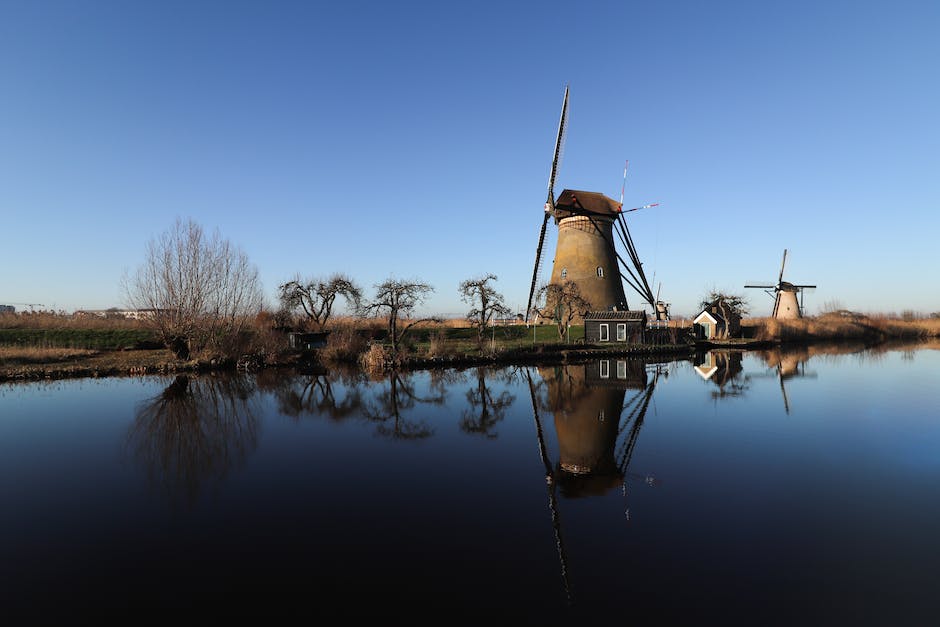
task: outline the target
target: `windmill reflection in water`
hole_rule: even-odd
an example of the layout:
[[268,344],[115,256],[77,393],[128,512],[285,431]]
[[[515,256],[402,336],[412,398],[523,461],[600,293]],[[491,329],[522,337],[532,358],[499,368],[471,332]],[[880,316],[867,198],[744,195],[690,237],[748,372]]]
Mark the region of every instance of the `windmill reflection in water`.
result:
[[[651,486],[658,483],[654,477],[628,472],[630,461],[659,377],[669,375],[663,364],[654,364],[650,373],[646,362],[635,360],[608,360],[604,359],[574,365],[570,364],[538,368],[542,381],[536,384],[529,369],[525,371],[529,386],[540,455],[544,466],[549,505],[564,587],[568,602],[572,602],[572,597],[558,507],[557,492],[568,498],[600,495],[615,487],[620,487],[625,498],[627,494],[627,479],[639,479]],[[553,465],[546,444],[540,410],[547,410],[553,414],[558,446],[558,461]],[[629,521],[630,515],[628,506],[624,514]]]
[[785,350],[780,348],[757,352],[756,356],[767,364],[768,372],[743,374],[742,357],[744,352],[732,350],[711,350],[697,355],[694,361],[694,370],[706,381],[713,383],[717,388],[711,392],[712,399],[718,400],[728,397],[738,397],[746,394],[752,379],[778,378],[786,414],[790,414],[791,409],[785,381],[794,377],[816,378],[816,373],[806,371],[805,364],[811,357],[806,347],[790,347]]

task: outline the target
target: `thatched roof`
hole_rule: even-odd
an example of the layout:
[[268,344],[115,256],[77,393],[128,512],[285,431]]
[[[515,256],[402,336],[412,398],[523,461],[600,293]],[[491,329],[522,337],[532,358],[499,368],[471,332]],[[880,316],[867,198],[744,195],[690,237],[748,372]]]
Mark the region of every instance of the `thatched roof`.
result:
[[561,219],[574,215],[590,215],[610,217],[614,217],[621,212],[621,204],[601,193],[577,190],[564,189],[555,204],[556,212],[556,219]]
[[599,320],[645,322],[647,318],[646,312],[641,310],[631,310],[609,311],[606,310],[602,311],[590,311],[584,314],[583,320]]

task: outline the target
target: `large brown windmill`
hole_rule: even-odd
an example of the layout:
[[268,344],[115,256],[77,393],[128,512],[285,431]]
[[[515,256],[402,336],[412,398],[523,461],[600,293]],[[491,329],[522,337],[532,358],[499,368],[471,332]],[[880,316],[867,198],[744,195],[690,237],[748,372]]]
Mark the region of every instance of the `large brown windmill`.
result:
[[[569,90],[566,86],[549,181],[548,190],[537,248],[525,318],[527,323],[533,310],[533,298],[538,287],[543,247],[549,218],[553,218],[558,228],[556,251],[549,283],[560,285],[567,281],[576,283],[581,295],[589,304],[592,311],[629,310],[623,287],[624,280],[651,306],[657,320],[662,315],[645,275],[624,217],[625,213],[639,209],[654,206],[659,203],[624,210],[621,203],[598,192],[564,189],[556,200],[554,187],[567,125]],[[615,246],[615,235],[620,241],[630,261],[625,261]]]

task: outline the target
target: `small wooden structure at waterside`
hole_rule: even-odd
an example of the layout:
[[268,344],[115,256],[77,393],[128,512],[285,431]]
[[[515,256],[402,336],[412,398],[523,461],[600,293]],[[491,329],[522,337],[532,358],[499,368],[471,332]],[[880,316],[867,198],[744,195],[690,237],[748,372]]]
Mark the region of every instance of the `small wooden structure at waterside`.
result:
[[320,332],[289,332],[288,337],[289,347],[294,350],[311,350],[326,346],[327,339],[330,331],[322,331]]
[[591,344],[602,344],[610,342],[627,343],[642,343],[647,325],[647,315],[645,311],[639,310],[609,311],[591,311],[584,314],[583,318],[585,338],[585,342]]
[[721,306],[718,300],[707,305],[692,321],[694,339],[710,341],[721,339],[739,338],[741,334],[741,316],[727,308]]

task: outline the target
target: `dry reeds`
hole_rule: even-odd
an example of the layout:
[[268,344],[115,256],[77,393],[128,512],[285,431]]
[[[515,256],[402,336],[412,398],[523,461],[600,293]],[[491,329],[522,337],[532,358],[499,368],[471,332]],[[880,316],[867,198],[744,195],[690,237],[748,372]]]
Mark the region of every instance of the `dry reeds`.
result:
[[753,328],[752,333],[755,338],[761,340],[793,341],[810,340],[873,340],[896,339],[922,339],[940,336],[940,319],[921,319],[905,320],[887,316],[875,317],[849,312],[836,312],[817,317],[788,320],[780,320],[772,318],[750,319],[744,326]]
[[381,373],[395,366],[395,356],[391,350],[378,343],[372,343],[366,351],[362,353],[359,359],[359,364],[366,373]]
[[46,364],[73,360],[92,356],[98,354],[97,350],[51,347],[47,348],[35,347],[12,347],[0,346],[0,366],[7,366],[27,364]]
[[449,345],[447,335],[444,329],[440,328],[429,336],[429,344],[427,353],[429,357],[433,358],[450,356],[453,352],[453,348]]
[[327,337],[326,344],[323,348],[319,349],[319,356],[324,362],[339,363],[355,363],[366,350],[367,346],[367,340],[354,326],[340,326],[333,329]]
[[0,313],[0,329],[98,329],[140,329],[145,328],[143,321],[125,318],[122,316],[105,317],[94,315],[72,315],[49,312],[25,312],[21,313]]

